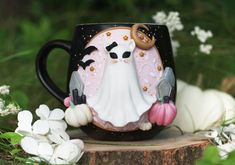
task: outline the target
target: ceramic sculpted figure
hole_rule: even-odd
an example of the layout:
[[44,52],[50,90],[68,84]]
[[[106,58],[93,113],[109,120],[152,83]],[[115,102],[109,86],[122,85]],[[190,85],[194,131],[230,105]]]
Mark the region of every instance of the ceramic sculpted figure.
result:
[[[62,40],[56,40],[44,45],[38,55],[37,62],[37,72],[40,79],[46,88],[61,101],[64,100],[64,105],[69,108],[65,112],[65,118],[68,124],[75,127],[79,127],[90,136],[97,139],[106,140],[138,140],[151,138],[165,126],[171,124],[176,115],[176,109],[174,104],[176,87],[175,83],[174,66],[169,36],[166,26],[161,25],[147,24],[114,24],[91,24],[79,25],[76,27],[74,40],[70,42]],[[71,55],[69,69],[68,94],[64,93],[57,88],[48,76],[45,66],[45,60],[51,49],[56,47],[63,48]]]

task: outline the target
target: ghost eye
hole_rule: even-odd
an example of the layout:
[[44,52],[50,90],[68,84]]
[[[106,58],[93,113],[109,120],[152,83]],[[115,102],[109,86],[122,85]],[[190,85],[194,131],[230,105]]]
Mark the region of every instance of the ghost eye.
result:
[[123,53],[122,57],[125,58],[129,58],[131,53],[131,52],[126,51],[126,52]]
[[117,59],[118,57],[116,53],[111,52],[109,53],[111,58],[113,59]]

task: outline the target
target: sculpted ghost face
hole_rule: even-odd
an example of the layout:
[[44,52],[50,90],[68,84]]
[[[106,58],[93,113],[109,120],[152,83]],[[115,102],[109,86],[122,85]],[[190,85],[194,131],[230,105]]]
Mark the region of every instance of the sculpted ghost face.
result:
[[120,62],[131,63],[133,58],[132,55],[132,53],[135,47],[135,42],[132,40],[131,40],[128,45],[119,45],[115,42],[114,42],[110,45],[106,47],[107,52],[108,50],[109,58],[109,62],[113,63],[114,64]]

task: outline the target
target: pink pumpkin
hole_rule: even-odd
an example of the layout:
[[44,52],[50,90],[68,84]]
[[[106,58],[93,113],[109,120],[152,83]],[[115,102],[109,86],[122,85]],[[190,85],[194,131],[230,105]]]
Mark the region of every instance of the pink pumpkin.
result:
[[72,97],[70,95],[68,98],[67,96],[64,100],[64,105],[67,107],[71,106],[70,105],[70,101],[72,101]]
[[149,119],[151,123],[155,123],[160,126],[162,126],[160,125],[166,126],[172,123],[176,115],[176,107],[172,101],[167,101],[169,102],[163,102],[165,103],[160,102],[156,102],[151,108],[149,112]]

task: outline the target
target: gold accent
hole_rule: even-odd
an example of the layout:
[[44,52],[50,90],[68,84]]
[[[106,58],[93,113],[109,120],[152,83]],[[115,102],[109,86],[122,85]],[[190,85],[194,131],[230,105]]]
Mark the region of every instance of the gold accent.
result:
[[143,88],[143,92],[144,90],[146,92],[148,89],[147,85],[146,87],[145,85]]
[[137,46],[138,47],[145,50],[149,49],[155,46],[155,42],[156,40],[154,36],[153,35],[151,40],[146,34],[142,33],[144,36],[146,42],[145,42],[140,38],[138,34],[139,32],[138,28],[140,28],[141,27],[147,29],[145,30],[149,30],[149,29],[145,24],[141,24],[137,23],[138,24],[134,24],[131,28],[131,37],[135,42]]
[[142,34],[140,34],[139,37],[142,41],[144,39],[144,35]]
[[107,32],[106,34],[107,36],[111,36],[111,32]]
[[77,66],[78,70],[80,67],[80,65],[78,63]]
[[162,68],[159,64],[157,67],[158,72],[159,71],[163,70],[162,69]]
[[126,34],[123,38],[124,40],[128,40],[128,36]]
[[92,66],[90,68],[91,73],[92,72],[96,69]]
[[139,53],[140,57],[144,57],[145,53],[142,51]]

